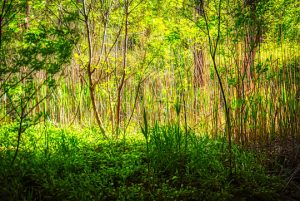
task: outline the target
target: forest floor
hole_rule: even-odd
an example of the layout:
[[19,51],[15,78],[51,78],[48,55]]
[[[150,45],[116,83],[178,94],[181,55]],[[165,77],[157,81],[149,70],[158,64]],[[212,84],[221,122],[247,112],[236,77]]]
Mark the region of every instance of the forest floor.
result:
[[41,129],[30,129],[23,135],[17,159],[12,165],[16,135],[11,127],[1,128],[0,137],[0,201],[13,200],[105,200],[250,200],[263,200],[267,201],[278,200],[300,200],[300,187],[299,182],[300,174],[300,166],[294,164],[286,168],[287,161],[282,161],[282,157],[274,157],[274,155],[260,154],[243,150],[234,145],[230,155],[223,139],[211,139],[207,137],[198,137],[192,134],[180,141],[163,132],[160,136],[153,136],[147,144],[141,134],[132,134],[125,139],[113,140],[102,140],[99,133],[92,129],[85,130],[53,128]]

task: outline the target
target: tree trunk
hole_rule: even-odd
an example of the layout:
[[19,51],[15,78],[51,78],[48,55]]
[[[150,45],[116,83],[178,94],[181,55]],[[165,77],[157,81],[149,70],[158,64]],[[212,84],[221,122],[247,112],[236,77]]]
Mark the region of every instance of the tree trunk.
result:
[[247,85],[246,84],[247,89],[252,84],[252,80],[254,76],[254,72],[253,69],[257,48],[261,38],[261,28],[260,23],[257,19],[256,12],[256,7],[258,3],[258,0],[245,0],[244,3],[244,8],[249,7],[250,9],[250,24],[246,25],[245,48],[244,59],[242,72],[243,80],[246,76],[247,77],[249,81]]
[[126,0],[125,1],[125,30],[124,37],[123,56],[123,62],[122,77],[120,83],[118,87],[117,95],[117,99],[116,116],[116,136],[118,137],[120,130],[120,120],[121,102],[121,94],[125,81],[125,77],[126,73],[125,71],[127,64],[127,57],[128,39],[128,26],[129,8],[129,2]]
[[26,14],[25,25],[25,29],[28,29],[29,28],[30,14],[30,4],[31,4],[30,0],[26,0]]
[[96,120],[97,123],[102,134],[105,138],[107,138],[105,129],[104,128],[103,123],[101,119],[97,109],[94,91],[94,86],[92,78],[92,74],[93,74],[91,67],[92,63],[93,52],[92,47],[92,42],[91,37],[89,20],[87,11],[86,6],[86,2],[87,1],[83,0],[83,10],[85,22],[86,31],[88,39],[88,55],[89,57],[87,65],[87,71],[89,88],[90,96],[94,113]]

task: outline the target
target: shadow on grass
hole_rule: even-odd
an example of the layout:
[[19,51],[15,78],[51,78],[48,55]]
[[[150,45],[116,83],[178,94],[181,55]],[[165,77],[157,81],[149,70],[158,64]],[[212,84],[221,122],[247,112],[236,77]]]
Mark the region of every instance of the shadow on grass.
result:
[[228,170],[228,158],[224,148],[224,142],[220,140],[213,140],[206,137],[201,138],[190,135],[188,150],[178,150],[178,143],[168,144],[167,139],[173,141],[169,138],[158,137],[159,133],[154,140],[150,141],[149,153],[146,153],[146,146],[144,142],[138,141],[126,143],[120,142],[100,141],[95,144],[83,142],[79,137],[64,135],[63,139],[60,135],[54,136],[52,145],[46,149],[33,149],[29,146],[27,150],[21,150],[14,166],[9,165],[14,151],[2,149],[0,153],[0,200],[83,200],[267,200],[283,200],[282,190],[285,184],[280,178],[268,175],[265,170],[257,161],[254,155],[240,150],[234,146],[235,169],[233,177],[229,177]]

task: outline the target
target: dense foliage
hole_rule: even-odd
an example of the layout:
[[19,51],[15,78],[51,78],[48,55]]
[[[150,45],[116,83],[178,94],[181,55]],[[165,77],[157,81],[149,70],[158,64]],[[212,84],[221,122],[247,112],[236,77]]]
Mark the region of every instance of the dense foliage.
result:
[[299,199],[300,149],[300,57],[299,52],[300,2],[290,0],[98,0],[0,0],[0,200],[288,200]]
[[[8,149],[1,153],[0,195],[1,200],[141,200],[275,200],[288,198],[292,200],[288,193],[290,189],[284,193],[285,183],[275,176],[267,175],[263,166],[259,164],[258,160],[253,153],[248,153],[233,146],[233,154],[236,159],[235,176],[228,180],[228,155],[224,152],[226,148],[222,139],[212,141],[207,137],[198,137],[192,134],[188,139],[188,147],[180,149],[177,143],[182,143],[173,134],[176,125],[172,127],[157,127],[152,130],[150,136],[155,135],[149,144],[148,153],[142,140],[135,137],[128,139],[127,143],[121,142],[99,140],[98,136],[95,132],[88,130],[75,131],[50,127],[37,130],[28,130],[26,137],[23,141],[23,146],[27,148],[19,154],[19,165],[11,167],[9,159],[14,151]],[[4,134],[1,140],[8,148],[14,145],[14,139],[9,137],[12,130],[8,127],[0,131]],[[36,134],[41,131],[42,136]]]

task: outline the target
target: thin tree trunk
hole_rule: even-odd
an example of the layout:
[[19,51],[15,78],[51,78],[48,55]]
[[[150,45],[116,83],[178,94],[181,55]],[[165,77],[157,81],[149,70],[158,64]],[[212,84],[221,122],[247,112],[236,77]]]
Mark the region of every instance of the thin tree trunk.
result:
[[257,48],[261,38],[261,29],[259,20],[257,20],[256,12],[256,8],[258,1],[250,0],[245,0],[244,3],[244,8],[249,7],[250,9],[250,24],[247,25],[245,41],[245,51],[243,69],[242,68],[243,77],[247,77],[249,79],[249,83],[246,86],[249,88],[252,84],[252,80],[254,76],[253,69]]
[[231,130],[230,111],[227,102],[225,92],[222,81],[221,77],[217,68],[216,57],[216,53],[217,51],[220,38],[221,28],[221,10],[222,0],[219,0],[218,11],[218,30],[216,39],[213,41],[210,34],[210,31],[208,23],[207,15],[204,10],[203,15],[205,21],[206,29],[208,37],[209,43],[209,47],[211,58],[213,62],[213,65],[215,73],[216,73],[220,89],[224,104],[225,110],[226,128],[226,132],[228,139],[229,160],[230,176],[232,176],[232,167],[233,169],[232,162],[232,141]]
[[30,13],[30,4],[31,4],[30,0],[26,0],[26,16],[25,25],[25,29],[28,29],[29,27]]
[[88,55],[89,57],[87,67],[87,71],[89,88],[90,96],[94,113],[97,123],[102,134],[105,138],[107,138],[105,129],[104,128],[103,123],[98,112],[96,105],[94,90],[94,86],[92,78],[92,74],[93,74],[91,69],[93,53],[92,47],[92,43],[90,29],[89,20],[87,11],[86,6],[86,2],[87,1],[83,0],[83,9],[85,21],[86,30],[88,39]]
[[[197,88],[204,85],[203,71],[204,69],[204,56],[203,49],[199,43],[196,43],[194,46],[193,54],[194,58],[194,87],[198,87]],[[200,18],[198,17],[203,17],[204,11],[204,0],[199,0],[201,1],[197,2],[195,6],[194,19],[196,21]]]
[[120,120],[121,102],[121,94],[125,81],[125,77],[126,73],[125,71],[127,64],[127,56],[128,38],[128,26],[129,8],[129,2],[126,0],[125,1],[125,30],[124,37],[123,56],[123,62],[122,77],[120,83],[118,87],[117,95],[117,99],[116,118],[116,136],[118,137],[120,129]]
[[23,106],[23,102],[21,99],[21,108],[22,108],[20,116],[20,120],[19,125],[18,132],[17,147],[12,161],[12,165],[13,165],[17,157],[19,150],[21,138],[22,133],[24,132],[23,125],[23,121],[25,117],[25,106]]

